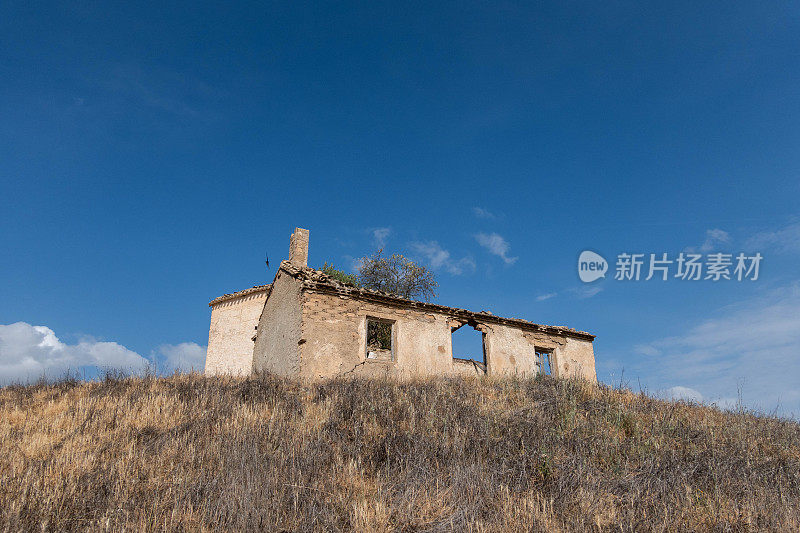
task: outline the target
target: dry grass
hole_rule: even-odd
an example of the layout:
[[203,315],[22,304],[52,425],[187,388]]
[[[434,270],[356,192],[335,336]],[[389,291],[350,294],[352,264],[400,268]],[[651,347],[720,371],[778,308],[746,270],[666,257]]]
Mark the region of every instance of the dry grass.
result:
[[187,377],[109,379],[94,383],[65,382],[0,389],[0,530],[247,530],[468,531],[533,530],[566,531],[800,530],[800,425],[794,422],[662,401],[624,391],[547,378],[535,380],[487,380],[435,379],[402,384],[388,381],[337,380],[313,386],[269,376],[246,379]]

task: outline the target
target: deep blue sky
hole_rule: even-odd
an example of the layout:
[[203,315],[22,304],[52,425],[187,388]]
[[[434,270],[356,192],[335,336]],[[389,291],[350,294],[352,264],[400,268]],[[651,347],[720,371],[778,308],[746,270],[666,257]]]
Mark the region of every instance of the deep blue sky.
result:
[[[463,3],[420,5],[329,3],[177,3],[87,2],[70,4],[10,1],[0,5],[0,271],[0,325],[20,322],[49,328],[68,346],[88,337],[116,343],[146,357],[160,357],[159,345],[207,344],[210,298],[273,279],[263,264],[267,252],[274,264],[287,253],[289,233],[296,225],[311,229],[311,265],[332,261],[345,268],[376,247],[375,230],[384,227],[386,250],[406,253],[437,269],[441,286],[438,302],[594,332],[600,380],[618,383],[621,377],[653,392],[681,386],[728,406],[739,390],[748,406],[800,413],[800,293],[796,263],[800,252],[800,8],[793,2]],[[702,248],[706,251],[759,251],[766,257],[756,282],[615,282],[612,275],[589,286],[578,281],[575,262],[582,249],[594,249],[613,263],[618,252],[670,253]],[[509,246],[506,260],[480,245],[477,234],[497,234]]]

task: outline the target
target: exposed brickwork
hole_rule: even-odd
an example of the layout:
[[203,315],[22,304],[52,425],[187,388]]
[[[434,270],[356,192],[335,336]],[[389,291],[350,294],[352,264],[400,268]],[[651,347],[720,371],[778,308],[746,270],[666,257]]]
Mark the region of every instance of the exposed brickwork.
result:
[[[260,286],[212,300],[212,323],[206,368],[208,373],[257,371],[262,370],[314,379],[346,374],[373,376],[386,375],[403,376],[454,375],[533,375],[541,369],[537,351],[550,352],[552,372],[559,377],[576,376],[596,382],[592,334],[566,327],[542,325],[520,319],[499,317],[492,314],[403,299],[391,294],[345,285],[306,265],[308,254],[308,231],[296,228],[290,243],[290,261],[282,261],[272,286]],[[454,360],[452,356],[452,330],[460,327],[473,327],[484,333],[485,365]],[[391,322],[392,348],[390,357],[383,351],[378,352],[389,361],[367,357],[367,321],[370,317]],[[255,322],[258,326],[257,336],[253,336]]]

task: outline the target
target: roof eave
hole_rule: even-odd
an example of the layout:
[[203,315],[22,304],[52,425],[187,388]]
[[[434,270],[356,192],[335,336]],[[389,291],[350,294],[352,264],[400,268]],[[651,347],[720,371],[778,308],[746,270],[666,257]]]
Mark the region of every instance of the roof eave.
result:
[[216,298],[209,302],[209,307],[212,307],[221,303],[235,299],[241,297],[261,292],[265,292],[272,286],[268,284],[266,285],[254,286],[254,287],[233,293],[225,294]]
[[533,323],[522,319],[503,317],[483,312],[477,312],[426,302],[405,299],[385,293],[346,286],[340,286],[308,280],[304,280],[300,290],[338,295],[397,307],[419,309],[447,315],[468,321],[472,320],[483,323],[490,323],[517,327],[524,330],[593,341],[597,336],[590,333],[560,326],[552,326]]

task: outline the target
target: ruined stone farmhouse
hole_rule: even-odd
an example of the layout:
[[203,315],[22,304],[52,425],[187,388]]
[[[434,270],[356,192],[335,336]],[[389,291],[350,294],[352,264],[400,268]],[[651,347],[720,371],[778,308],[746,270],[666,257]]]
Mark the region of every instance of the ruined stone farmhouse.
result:
[[[524,320],[400,298],[392,294],[346,285],[307,265],[309,230],[297,228],[291,237],[289,260],[282,261],[272,283],[221,296],[211,301],[211,322],[205,371],[207,375],[229,374],[248,375],[254,372],[267,371],[287,376],[317,379],[342,375],[411,377],[437,375],[462,375],[531,376],[543,372],[562,377],[574,376],[596,381],[592,334],[564,327],[541,325]],[[482,361],[453,358],[452,333],[460,328],[473,328],[482,334],[483,345]]]

